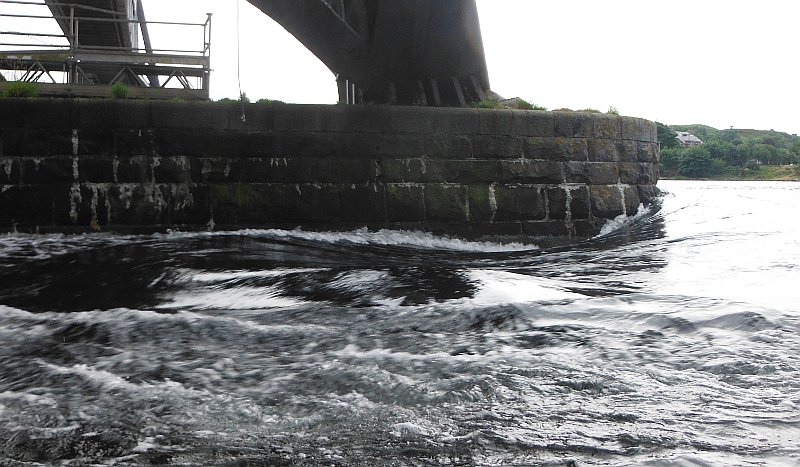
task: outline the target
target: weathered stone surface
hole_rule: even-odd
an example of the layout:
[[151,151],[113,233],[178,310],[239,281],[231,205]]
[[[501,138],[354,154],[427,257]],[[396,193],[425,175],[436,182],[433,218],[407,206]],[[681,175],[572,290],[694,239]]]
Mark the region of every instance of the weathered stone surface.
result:
[[591,204],[588,186],[581,186],[574,188],[569,188],[570,198],[570,215],[573,220],[588,219],[591,213]]
[[655,184],[658,177],[656,164],[646,163],[621,163],[618,165],[620,176],[620,183],[634,185],[638,185]]
[[621,138],[624,140],[630,140],[647,142],[651,142],[652,123],[648,121],[636,118],[626,117],[620,117],[621,129]]
[[0,185],[13,185],[22,183],[21,162],[24,158],[10,157],[4,157],[0,156]]
[[45,184],[68,183],[74,181],[73,172],[73,164],[74,158],[71,156],[52,156],[48,157],[36,158],[29,157],[10,159],[6,161],[0,161],[0,172],[0,183],[17,184]]
[[547,214],[545,197],[542,193],[542,188],[538,187],[512,186],[506,186],[502,187],[495,187],[495,196],[497,209],[494,220],[498,222],[534,220],[541,220],[545,218]]
[[619,161],[619,146],[616,140],[602,139],[592,139],[588,141],[588,160],[591,162],[614,162]]
[[626,215],[630,216],[634,215],[638,212],[638,208],[641,203],[639,196],[637,186],[625,186],[623,189],[624,202],[625,206]]
[[616,140],[621,139],[621,118],[615,115],[592,113],[594,137],[600,139],[609,139]]
[[638,142],[637,145],[639,154],[638,159],[639,161],[644,162],[659,163],[659,158],[658,143],[650,143]]
[[487,223],[493,220],[496,209],[496,201],[494,195],[494,188],[488,185],[471,185],[467,187],[468,193],[469,219],[472,222],[483,222]]
[[552,187],[546,189],[548,204],[548,217],[552,219],[562,220],[567,218],[567,193],[565,189],[561,187]]
[[553,113],[541,111],[519,110],[512,110],[512,116],[513,134],[525,137],[543,137],[550,138],[555,136],[555,121]]
[[524,139],[523,148],[524,157],[528,159],[559,161],[588,161],[588,148],[586,139],[578,138],[564,138],[560,137],[552,138],[528,137]]
[[554,132],[556,137],[573,138],[589,138],[594,136],[594,120],[591,113],[579,112],[552,112],[555,122]]
[[427,184],[424,189],[425,211],[425,220],[435,222],[464,222],[468,221],[467,208],[467,187],[458,185],[431,184]]
[[[631,214],[657,197],[658,154],[653,123],[603,114],[506,110],[367,106],[309,106],[246,104],[247,119],[242,121],[240,103],[204,103],[37,100],[35,104],[0,99],[0,183],[3,192],[0,224],[7,229],[15,221],[23,231],[33,231],[36,225],[75,228],[163,226],[272,226],[329,229],[356,228],[408,228],[460,235],[489,235],[594,234],[604,221],[624,212]],[[18,119],[8,119],[7,109],[24,112]],[[40,119],[25,112],[52,112]]]
[[425,198],[422,185],[390,184],[385,184],[387,218],[388,222],[408,222],[425,221]]
[[38,225],[50,225],[53,221],[53,191],[51,185],[28,185],[26,186],[0,186],[0,225],[9,227],[17,224],[33,226]]
[[563,164],[553,161],[544,161],[538,160],[534,161],[524,160],[500,161],[499,163],[501,172],[497,180],[500,183],[535,184],[558,184],[563,183],[564,179]]
[[478,133],[482,135],[496,135],[509,136],[514,134],[514,127],[512,123],[514,117],[511,110],[507,109],[483,109],[479,114],[479,119],[480,123]]
[[565,174],[567,183],[584,183],[590,185],[601,185],[618,183],[619,179],[619,169],[617,164],[590,162],[569,162],[564,164]]
[[590,194],[592,213],[595,217],[607,219],[612,219],[620,215],[625,213],[625,208],[619,186],[617,185],[592,185],[590,188]]
[[514,159],[523,157],[523,145],[524,141],[522,137],[489,135],[476,135],[473,140],[475,153],[474,157],[480,159],[484,158],[497,159]]
[[443,135],[437,134],[424,137],[424,152],[427,157],[438,159],[467,159],[472,158],[474,153],[472,136],[468,135]]
[[653,185],[641,185],[637,187],[640,201],[646,205],[650,205],[654,201],[661,195],[661,191],[657,186]]

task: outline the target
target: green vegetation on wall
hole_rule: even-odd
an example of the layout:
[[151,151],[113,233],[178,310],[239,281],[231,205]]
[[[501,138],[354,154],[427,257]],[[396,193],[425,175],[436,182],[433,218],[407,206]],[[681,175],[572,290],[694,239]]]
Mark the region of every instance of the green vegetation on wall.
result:
[[36,83],[19,81],[11,81],[5,83],[1,97],[38,97],[38,89]]

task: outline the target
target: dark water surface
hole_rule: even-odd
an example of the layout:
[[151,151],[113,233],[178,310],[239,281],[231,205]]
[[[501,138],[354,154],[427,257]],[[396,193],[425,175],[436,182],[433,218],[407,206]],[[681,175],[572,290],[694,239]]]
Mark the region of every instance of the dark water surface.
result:
[[466,242],[406,232],[313,233],[298,231],[252,231],[132,236],[103,234],[82,236],[8,235],[0,237],[0,465],[297,465],[301,466],[576,465],[650,466],[799,465],[800,453],[800,183],[660,182],[668,192],[660,208],[609,226],[605,235],[568,247]]

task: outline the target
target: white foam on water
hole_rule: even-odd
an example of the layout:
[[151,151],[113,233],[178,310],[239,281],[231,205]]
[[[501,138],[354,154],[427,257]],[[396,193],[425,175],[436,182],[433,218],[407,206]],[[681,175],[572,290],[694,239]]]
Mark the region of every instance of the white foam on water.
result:
[[305,231],[301,229],[288,230],[276,229],[248,229],[230,232],[226,231],[214,232],[193,233],[174,232],[167,234],[165,238],[189,238],[205,236],[237,236],[259,238],[284,238],[331,243],[340,243],[358,245],[391,246],[405,246],[425,249],[483,253],[525,251],[531,251],[539,249],[537,245],[515,242],[506,244],[480,241],[470,241],[449,237],[439,236],[426,232],[395,230],[381,230],[373,233],[366,228],[345,232],[335,232],[327,231],[319,232]]
[[565,300],[583,298],[583,295],[568,291],[566,283],[554,280],[498,270],[471,270],[466,274],[474,281],[479,284],[477,293],[469,301],[478,305],[493,305],[505,303],[516,303]]
[[156,310],[257,310],[294,307],[304,305],[304,301],[280,296],[280,291],[273,287],[248,287],[240,286],[234,289],[194,290],[181,291],[166,298],[167,302],[157,306]]
[[646,207],[640,204],[637,213],[632,216],[627,216],[626,214],[622,214],[613,219],[608,221],[603,225],[599,234],[594,237],[595,238],[604,237],[632,224],[637,221],[650,215],[651,211],[650,207]]

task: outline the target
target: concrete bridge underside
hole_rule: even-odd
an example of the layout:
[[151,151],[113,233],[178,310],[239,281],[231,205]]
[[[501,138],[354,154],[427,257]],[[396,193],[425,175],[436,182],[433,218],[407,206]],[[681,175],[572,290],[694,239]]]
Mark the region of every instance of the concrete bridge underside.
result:
[[333,71],[339,84],[340,100],[350,103],[370,102],[446,106],[460,106],[486,99],[489,81],[475,0],[292,0],[247,0],[283,26]]

